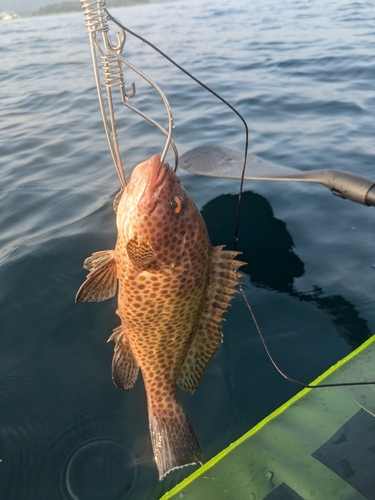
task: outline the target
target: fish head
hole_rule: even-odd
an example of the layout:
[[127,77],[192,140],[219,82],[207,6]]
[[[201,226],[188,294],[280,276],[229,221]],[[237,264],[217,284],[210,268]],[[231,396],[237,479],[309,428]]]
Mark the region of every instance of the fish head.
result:
[[208,237],[206,227],[198,209],[174,172],[166,162],[162,163],[159,155],[155,155],[148,160],[139,164],[134,170],[119,203],[117,213],[117,225],[119,237],[123,242],[129,257],[137,267],[157,267],[174,266],[182,259],[188,248],[195,244],[199,247],[202,240],[207,246]]

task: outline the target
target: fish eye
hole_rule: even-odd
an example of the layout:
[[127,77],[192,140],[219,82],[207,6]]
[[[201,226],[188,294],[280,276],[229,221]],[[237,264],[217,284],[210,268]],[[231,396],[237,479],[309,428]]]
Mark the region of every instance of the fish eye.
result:
[[173,212],[176,214],[180,213],[182,208],[183,198],[180,196],[178,195],[174,195],[170,202],[170,206]]

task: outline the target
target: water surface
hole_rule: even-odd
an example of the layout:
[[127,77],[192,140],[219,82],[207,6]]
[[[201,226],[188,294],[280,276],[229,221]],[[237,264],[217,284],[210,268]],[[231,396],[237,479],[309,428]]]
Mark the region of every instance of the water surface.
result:
[[[112,200],[120,185],[105,140],[96,96],[87,35],[81,13],[1,22],[1,81],[0,260],[1,438],[0,497],[21,500],[156,499],[193,469],[187,468],[171,473],[163,483],[158,482],[149,438],[145,395],[141,379],[129,393],[118,390],[111,381],[112,344],[105,343],[117,323],[115,299],[99,304],[74,304],[74,295],[84,279],[83,260],[94,251],[113,248],[116,236]],[[250,130],[250,151],[268,160],[304,170],[335,168],[375,178],[374,13],[371,2],[290,0],[255,2],[238,0],[163,4],[112,10],[123,23],[148,38],[227,99],[246,117]],[[280,366],[292,376],[308,382],[366,340],[375,330],[373,298],[375,272],[374,235],[374,209],[333,197],[324,187],[282,183],[246,182],[238,246],[243,252],[246,292],[270,348]],[[280,378],[268,361],[243,300],[238,296],[222,327],[225,339],[194,396],[180,395],[204,450],[205,458],[209,459],[295,393],[299,389]],[[243,127],[235,115],[144,45],[129,37],[124,55],[158,83],[170,100],[176,124],[175,137],[180,153],[205,143],[243,148]],[[202,211],[213,243],[232,246],[238,182],[180,174],[184,184]],[[119,138],[127,169],[162,149],[164,141],[159,133],[118,105]],[[140,84],[135,104],[166,125],[166,119],[160,99]]]

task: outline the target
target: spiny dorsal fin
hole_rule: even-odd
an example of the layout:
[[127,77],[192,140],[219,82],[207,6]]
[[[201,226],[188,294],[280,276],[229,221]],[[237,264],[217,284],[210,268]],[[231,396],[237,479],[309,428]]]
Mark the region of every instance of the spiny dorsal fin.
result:
[[103,301],[112,297],[115,295],[117,287],[117,274],[116,263],[113,251],[105,251],[103,252],[97,252],[87,259],[85,261],[84,266],[91,271],[86,278],[86,280],[81,286],[76,295],[76,302],[98,302]]
[[146,266],[155,260],[156,254],[153,249],[146,237],[139,241],[136,234],[134,237],[129,240],[126,246],[127,252],[130,259],[136,267],[142,268]]
[[125,333],[123,333],[121,325],[113,330],[113,334],[109,337],[108,341],[113,340],[115,344],[114,354],[112,362],[112,375],[113,381],[118,388],[127,390],[133,387],[138,377],[139,367],[137,362],[133,354],[128,338]]
[[230,305],[229,302],[235,297],[231,296],[238,291],[234,288],[237,283],[236,270],[246,263],[233,259],[242,252],[223,250],[224,246],[213,247],[211,264],[210,279],[206,294],[205,301],[197,329],[190,347],[185,359],[178,377],[177,382],[182,389],[188,393],[193,394],[209,363],[222,342],[222,334],[220,330],[220,325],[223,319],[222,316]]

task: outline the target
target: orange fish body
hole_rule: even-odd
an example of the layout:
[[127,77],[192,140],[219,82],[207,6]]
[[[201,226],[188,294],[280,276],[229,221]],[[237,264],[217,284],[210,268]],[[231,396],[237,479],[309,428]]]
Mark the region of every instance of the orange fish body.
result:
[[238,253],[211,246],[204,221],[194,203],[168,164],[160,164],[160,156],[155,156],[135,167],[129,183],[116,199],[118,237],[115,250],[95,253],[85,261],[84,266],[91,271],[78,293],[76,300],[80,302],[105,300],[115,294],[118,280],[119,287],[117,312],[122,322],[110,338],[116,342],[112,368],[113,381],[122,389],[131,389],[141,368],[147,396],[150,431],[154,454],[160,478],[172,469],[191,463],[204,462],[200,446],[189,421],[177,398],[175,387],[177,382],[188,394],[194,392],[206,368],[222,341],[220,323],[232,297],[236,283],[236,270],[242,263],[233,259]]

